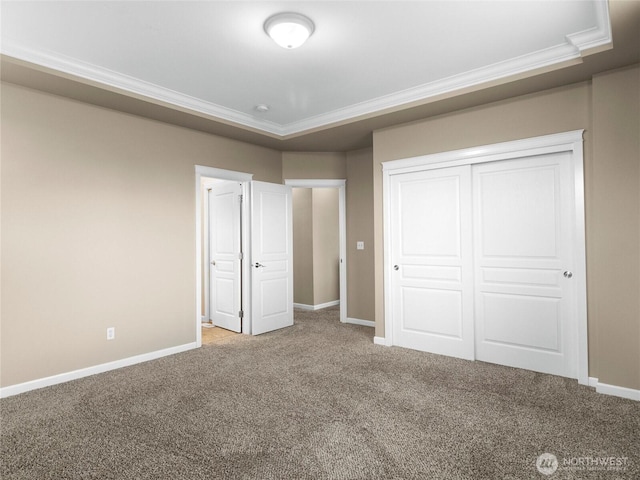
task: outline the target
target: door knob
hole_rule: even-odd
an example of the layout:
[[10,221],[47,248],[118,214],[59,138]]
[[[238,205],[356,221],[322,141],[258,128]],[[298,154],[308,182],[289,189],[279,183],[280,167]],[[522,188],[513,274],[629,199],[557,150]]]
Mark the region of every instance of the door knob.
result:
[[256,267],[254,268],[260,268],[265,267],[264,265],[258,262],[256,262],[254,266]]
[[214,265],[215,267],[216,263],[214,259],[212,262],[211,260],[211,265]]
[[397,270],[395,271],[399,270],[399,265],[394,265],[394,270]]
[[564,271],[563,276],[564,274],[564,277],[568,278],[572,278],[573,274],[571,271]]

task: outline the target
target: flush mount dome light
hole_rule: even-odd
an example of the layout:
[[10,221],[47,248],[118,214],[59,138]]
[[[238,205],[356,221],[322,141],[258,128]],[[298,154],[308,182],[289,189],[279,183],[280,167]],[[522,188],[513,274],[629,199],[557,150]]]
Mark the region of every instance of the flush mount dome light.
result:
[[303,15],[295,13],[280,13],[270,17],[265,21],[264,28],[265,32],[279,45],[284,48],[291,49],[299,47],[310,37],[314,30],[314,24],[310,19]]

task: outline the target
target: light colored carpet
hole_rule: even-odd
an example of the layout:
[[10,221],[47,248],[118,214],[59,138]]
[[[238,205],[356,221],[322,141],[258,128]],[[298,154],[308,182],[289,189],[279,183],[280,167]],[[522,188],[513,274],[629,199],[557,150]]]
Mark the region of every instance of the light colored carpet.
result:
[[[337,309],[314,312],[297,311],[294,327],[255,337],[237,335],[223,343],[1,400],[0,477],[4,479],[423,479],[489,479],[640,478],[640,403],[598,394],[572,380],[478,362],[470,362],[408,350],[373,345],[371,328],[339,324]],[[562,461],[605,457],[626,458],[624,470],[611,471],[571,468]],[[536,471],[536,458],[546,452],[554,454],[562,465],[550,478]]]

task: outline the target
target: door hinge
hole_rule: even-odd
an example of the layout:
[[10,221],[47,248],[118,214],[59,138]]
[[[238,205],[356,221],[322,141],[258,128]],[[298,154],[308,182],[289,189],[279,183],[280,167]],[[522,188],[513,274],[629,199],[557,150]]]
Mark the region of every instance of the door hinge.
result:
[[243,196],[241,193],[239,196],[239,201],[241,205],[243,201]]
[[242,260],[243,260],[244,256],[243,257],[243,252],[240,252],[239,255],[239,259]]
[[244,311],[240,310],[239,313],[239,318],[243,318],[244,316]]

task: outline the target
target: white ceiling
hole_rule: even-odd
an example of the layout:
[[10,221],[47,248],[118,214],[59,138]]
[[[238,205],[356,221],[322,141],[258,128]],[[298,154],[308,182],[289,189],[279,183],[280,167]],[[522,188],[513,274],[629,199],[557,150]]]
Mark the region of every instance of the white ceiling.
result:
[[[2,54],[42,66],[279,137],[317,129],[364,116],[414,105],[478,85],[565,66],[612,44],[607,1],[513,0],[509,1],[325,1],[272,2],[218,1],[198,2],[174,1],[89,1],[1,2]],[[294,51],[279,48],[263,31],[263,22],[274,13],[291,10],[311,17],[317,28],[307,43]],[[264,114],[254,110],[257,104],[267,104],[271,109]]]

